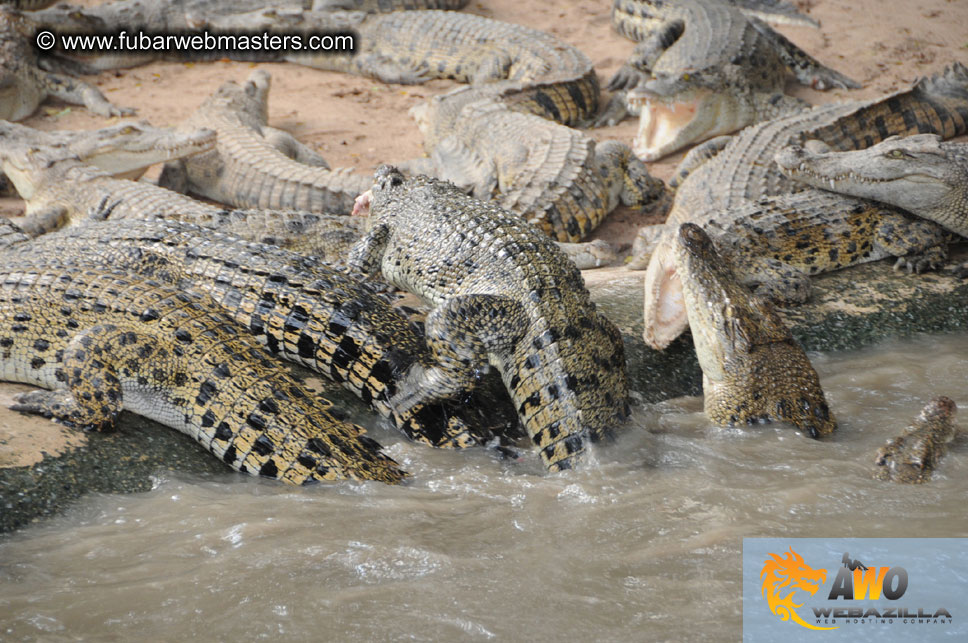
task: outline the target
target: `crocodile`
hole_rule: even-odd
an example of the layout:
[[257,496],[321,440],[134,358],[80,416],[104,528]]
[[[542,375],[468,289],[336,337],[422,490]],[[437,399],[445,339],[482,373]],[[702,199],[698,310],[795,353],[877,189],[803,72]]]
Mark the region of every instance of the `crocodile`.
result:
[[205,203],[146,182],[113,178],[109,173],[86,164],[68,150],[8,141],[8,145],[0,146],[0,167],[27,203],[26,216],[19,224],[27,234],[34,237],[70,223],[76,223],[90,219],[109,219],[113,220],[157,218],[190,223],[232,234],[248,240],[281,246],[334,263],[342,262],[352,244],[356,242],[365,228],[365,223],[346,216],[294,211],[255,209],[229,209]]
[[878,450],[874,462],[874,478],[879,480],[918,484],[927,482],[947,450],[946,444],[952,440],[958,432],[958,428],[954,423],[957,407],[954,401],[943,395],[931,400],[923,409],[912,425],[900,436],[890,440]]
[[167,164],[158,184],[180,192],[190,192],[234,207],[297,210],[349,215],[356,197],[368,188],[372,181],[370,175],[352,174],[350,169],[330,170],[324,159],[285,131],[268,126],[268,97],[271,75],[263,69],[255,69],[243,85],[228,80],[180,126],[187,131],[205,127],[218,133],[216,150]]
[[[88,220],[110,219],[114,220],[155,218],[190,223],[232,234],[246,240],[279,246],[335,264],[343,263],[352,245],[356,243],[369,226],[363,218],[301,211],[260,209],[234,209],[215,206],[149,183],[116,179],[106,172],[85,164],[68,150],[32,145],[28,141],[9,142],[0,148],[0,167],[27,203],[26,218],[19,225],[31,236],[37,236],[67,224]],[[580,268],[595,268],[615,260],[616,252],[604,241],[577,244],[561,243],[560,247]]]
[[302,387],[208,297],[179,290],[150,279],[136,279],[121,271],[73,265],[69,257],[45,258],[35,253],[23,260],[4,254],[0,269],[0,379],[48,388],[21,394],[13,409],[52,417],[79,428],[108,429],[122,409],[134,412],[186,433],[234,469],[295,484],[346,478],[401,482],[405,474],[360,427],[338,419],[329,409],[331,405]]
[[[615,0],[612,19],[619,32],[641,41],[629,60],[609,82],[609,90],[626,90],[630,111],[640,114],[640,124],[633,148],[641,160],[652,161],[702,140],[733,132],[753,123],[774,118],[802,109],[803,102],[783,94],[786,77],[791,72],[798,82],[820,89],[861,87],[858,83],[822,64],[760,20],[718,0]],[[624,99],[617,98],[599,121],[613,121],[625,111],[616,108]]]
[[411,111],[424,137],[425,146],[431,155],[432,175],[472,189],[475,198],[493,200],[502,207],[517,213],[555,239],[565,242],[576,242],[586,237],[619,204],[642,207],[659,203],[667,196],[665,185],[661,180],[653,178],[627,145],[617,141],[598,142],[578,130],[533,115],[510,110],[477,88],[462,87],[416,106]]
[[404,408],[421,400],[443,398],[470,385],[490,364],[497,368],[518,412],[519,418],[549,471],[569,469],[583,459],[588,441],[598,439],[628,416],[628,395],[624,347],[620,332],[592,303],[580,272],[546,235],[514,214],[492,203],[476,200],[451,183],[420,175],[406,179],[398,169],[384,165],[376,170],[374,187],[358,199],[358,212],[369,212],[372,228],[350,253],[349,266],[365,275],[381,274],[388,282],[410,292],[434,307],[425,321],[427,343],[435,357],[434,367],[413,370],[399,386],[395,398]]
[[[665,11],[675,9],[664,5],[676,3],[662,2],[655,0],[613,0],[611,12],[612,24],[617,33],[634,41],[645,41],[654,31],[656,27],[667,19]],[[770,23],[819,28],[819,22],[797,10],[795,6],[781,0],[716,0],[718,4],[725,5],[740,11],[744,14]]]
[[[665,348],[687,325],[672,254],[674,236],[681,222],[702,224],[721,253],[729,254],[745,285],[757,287],[757,292],[780,301],[803,301],[809,294],[809,275],[889,256],[905,257],[905,264],[914,268],[937,266],[944,262],[944,248],[950,236],[938,225],[909,217],[896,209],[811,188],[783,175],[772,159],[780,148],[798,140],[819,139],[837,151],[868,147],[889,136],[931,131],[949,139],[968,130],[968,68],[956,63],[931,77],[919,80],[912,88],[864,103],[829,104],[746,128],[727,142],[711,141],[720,151],[712,155],[689,155],[706,161],[691,169],[677,190],[669,216],[658,232],[643,230],[638,241],[658,237],[647,263],[645,282],[645,342],[656,348]],[[645,265],[645,243],[637,245],[632,267]]]
[[7,6],[22,11],[35,11],[49,7],[58,2],[60,0],[0,0],[0,5]]
[[692,223],[684,223],[679,227],[675,254],[677,273],[682,281],[683,297],[696,353],[703,372],[704,410],[709,419],[718,425],[734,426],[771,420],[789,422],[812,438],[830,435],[836,428],[836,421],[827,403],[816,372],[803,350],[770,304],[755,296],[739,282],[727,261],[717,253],[710,238],[702,228]]
[[[126,121],[94,130],[69,130],[43,131],[0,120],[0,145],[25,144],[64,149],[68,153],[119,178],[137,179],[152,165],[173,159],[188,156],[212,149],[215,145],[215,131],[203,129],[181,132],[168,128],[154,128],[144,121]],[[6,178],[0,174],[0,185],[7,186]]]
[[784,174],[808,185],[856,197],[873,200],[900,208],[919,217],[930,220],[963,237],[968,236],[968,143],[944,143],[937,134],[919,134],[906,137],[891,137],[876,145],[857,151],[834,151],[820,141],[807,141],[805,145],[790,146],[779,151],[774,159]]
[[373,287],[315,260],[263,244],[245,242],[228,235],[177,222],[127,220],[90,222],[41,237],[30,243],[8,242],[4,257],[69,257],[72,264],[95,268],[110,267],[210,296],[234,323],[256,336],[272,355],[302,365],[344,386],[401,430],[409,439],[437,447],[460,448],[475,445],[490,437],[488,430],[474,414],[464,412],[456,402],[431,403],[400,409],[391,402],[398,382],[414,364],[430,364],[430,353],[408,320],[373,291]]
[[53,97],[71,104],[82,105],[95,114],[107,117],[133,114],[135,110],[114,105],[94,86],[70,76],[43,70],[32,39],[34,34],[33,23],[17,11],[0,6],[0,119],[14,121],[26,118],[32,114],[46,98]]
[[315,0],[308,8],[314,11],[364,11],[370,13],[387,13],[395,11],[412,10],[458,10],[464,8],[470,0]]
[[576,48],[543,31],[468,14],[445,11],[402,11],[384,14],[367,14],[359,12],[313,12],[296,9],[271,8],[254,12],[214,16],[204,24],[210,29],[279,30],[289,34],[300,30],[352,32],[355,36],[353,53],[330,51],[314,53],[294,52],[286,56],[286,60],[324,70],[337,71],[372,77],[387,83],[416,84],[435,78],[448,78],[459,82],[486,86],[493,97],[517,111],[525,111],[571,126],[590,122],[597,112],[600,89],[597,76],[589,58]]

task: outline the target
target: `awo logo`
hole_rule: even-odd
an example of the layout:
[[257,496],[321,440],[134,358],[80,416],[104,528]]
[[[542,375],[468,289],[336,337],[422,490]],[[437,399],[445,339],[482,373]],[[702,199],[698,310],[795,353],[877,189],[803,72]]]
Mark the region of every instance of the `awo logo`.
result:
[[760,575],[762,580],[762,592],[772,612],[783,620],[790,620],[808,629],[837,629],[828,627],[818,627],[807,622],[797,613],[796,609],[802,607],[804,603],[795,603],[794,596],[800,591],[805,591],[811,595],[815,594],[826,579],[827,570],[813,568],[806,564],[801,556],[791,548],[782,556],[772,553],[768,554],[771,558],[765,561]]
[[[834,630],[844,625],[879,623],[884,624],[951,624],[952,614],[944,607],[900,606],[882,601],[900,601],[909,588],[909,572],[902,566],[878,564],[868,565],[844,552],[834,575],[828,569],[810,566],[792,547],[782,555],[769,553],[760,573],[761,591],[772,613],[784,621],[790,621],[810,630]],[[798,608],[804,608],[806,599],[796,596],[802,592],[814,598],[813,605],[798,612]],[[822,593],[829,575],[834,576],[829,589]],[[883,602],[871,605],[872,600]]]

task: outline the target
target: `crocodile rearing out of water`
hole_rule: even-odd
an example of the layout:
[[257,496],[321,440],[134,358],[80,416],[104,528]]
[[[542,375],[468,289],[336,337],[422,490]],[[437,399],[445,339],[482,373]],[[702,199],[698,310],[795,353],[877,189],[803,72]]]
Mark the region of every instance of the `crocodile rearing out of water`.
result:
[[661,226],[658,243],[650,254],[642,250],[639,257],[649,257],[645,281],[645,341],[655,348],[665,348],[687,325],[672,258],[673,238],[682,222],[702,224],[722,254],[728,254],[743,283],[776,300],[804,301],[810,292],[808,275],[886,257],[902,257],[911,267],[937,266],[944,262],[949,234],[932,222],[907,216],[896,209],[811,188],[784,175],[774,161],[775,153],[793,141],[817,139],[840,151],[868,147],[891,135],[931,132],[950,138],[968,130],[968,69],[958,63],[933,76],[919,81],[912,88],[867,103],[831,104],[746,128],[726,142],[711,140],[712,154],[690,153],[682,164],[697,161],[677,190],[667,222]]
[[874,478],[881,480],[917,484],[927,482],[946,451],[946,444],[952,440],[958,431],[953,421],[957,410],[956,405],[949,397],[939,396],[928,403],[905,433],[891,440],[877,452],[875,459]]
[[730,426],[773,420],[789,422],[814,438],[830,434],[836,429],[836,422],[828,406],[817,375],[806,355],[770,304],[754,296],[739,282],[730,266],[716,251],[708,235],[697,225],[685,222],[679,229],[676,252],[676,269],[681,280],[690,329],[703,375],[704,408],[707,415],[716,424]]
[[447,396],[470,385],[490,363],[498,369],[526,430],[550,470],[570,469],[586,449],[586,441],[600,436],[624,419],[628,412],[624,348],[619,330],[596,309],[579,271],[543,232],[498,206],[472,198],[450,183],[422,176],[406,179],[395,167],[381,166],[375,174],[375,186],[358,200],[359,210],[370,210],[371,230],[352,250],[349,264],[365,274],[381,273],[389,282],[413,293],[435,306],[426,321],[427,341],[438,363],[415,373],[400,385],[397,397],[403,406],[417,400]]

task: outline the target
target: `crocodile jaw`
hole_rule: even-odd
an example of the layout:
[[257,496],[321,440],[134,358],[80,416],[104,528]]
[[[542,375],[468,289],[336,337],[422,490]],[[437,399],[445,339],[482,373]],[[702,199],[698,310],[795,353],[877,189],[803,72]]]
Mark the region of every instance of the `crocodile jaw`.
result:
[[89,150],[78,150],[78,154],[84,161],[116,176],[130,174],[139,175],[152,165],[201,153],[214,149],[216,142],[216,133],[210,129],[201,129],[188,134],[175,131],[169,132],[161,131],[157,132],[133,133],[129,139],[120,134],[116,140],[107,140],[94,145]]
[[640,123],[633,147],[635,153],[642,161],[654,161],[694,143],[722,134],[730,133],[748,124],[748,119],[735,98],[724,92],[715,92],[705,89],[696,89],[668,97],[645,90],[639,89],[630,93],[628,99],[630,106],[640,108]]
[[660,242],[652,254],[645,276],[644,315],[644,327],[643,338],[646,344],[659,351],[665,348],[688,327],[682,284],[676,272],[673,241],[666,236]]
[[[900,139],[893,137],[864,150],[840,152],[833,151],[819,141],[808,141],[804,147],[793,145],[782,149],[775,155],[775,162],[784,174],[811,186],[860,198],[865,198],[889,204],[927,218],[933,218],[930,213],[944,204],[960,183],[964,182],[966,176],[952,176],[951,169],[955,164],[940,153],[935,135],[919,135]],[[902,155],[898,159],[891,156],[893,150]]]

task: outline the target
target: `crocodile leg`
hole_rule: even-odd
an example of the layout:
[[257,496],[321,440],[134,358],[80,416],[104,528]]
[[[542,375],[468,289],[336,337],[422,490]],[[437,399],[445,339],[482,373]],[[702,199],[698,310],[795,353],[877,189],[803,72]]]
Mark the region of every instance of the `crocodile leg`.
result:
[[[429,68],[422,67],[375,54],[353,56],[350,65],[352,72],[359,75],[368,76],[385,83],[411,85],[421,84],[435,77]],[[306,62],[305,55],[295,54],[285,58],[289,62],[314,66],[311,62]]]
[[328,162],[319,154],[298,140],[288,132],[268,126],[262,126],[261,131],[262,135],[273,147],[294,161],[326,169],[330,169]]
[[899,213],[884,216],[875,230],[874,243],[896,258],[895,269],[905,269],[909,272],[919,273],[928,270],[936,269],[943,266],[948,256],[947,246],[952,236],[940,225],[928,220],[912,218]]
[[[629,66],[642,73],[649,74],[663,53],[681,37],[687,27],[682,19],[672,19],[662,23],[635,47],[632,54],[624,67]],[[635,85],[623,85],[613,84],[618,74],[610,82],[607,88],[611,90],[620,89],[631,89]]]
[[472,193],[477,199],[490,200],[498,190],[498,180],[497,171],[493,159],[486,159],[465,145],[455,136],[447,136],[437,144],[432,153],[432,159],[439,178],[449,181],[463,190]]
[[[67,389],[32,391],[18,396],[12,410],[57,419],[76,428],[109,429],[123,407],[123,396],[122,387],[113,360],[113,344],[117,342],[146,345],[159,339],[141,336],[132,329],[123,330],[114,325],[96,325],[77,333],[64,349],[62,372],[66,380]],[[170,377],[151,382],[155,387],[171,386]],[[177,367],[166,372],[172,376]]]
[[790,68],[794,75],[801,84],[820,90],[825,90],[833,88],[856,89],[862,87],[859,83],[832,69],[825,66],[785,37],[774,30],[762,21],[754,17],[749,17],[750,24],[773,44],[781,60]]
[[529,321],[520,303],[508,297],[496,295],[463,295],[448,299],[431,312],[425,323],[427,344],[433,354],[435,362],[432,366],[415,366],[398,386],[398,391],[391,401],[395,408],[408,409],[419,403],[452,397],[470,389],[487,369],[489,354],[510,354],[523,335]]
[[188,193],[191,185],[185,161],[181,159],[165,162],[157,181],[157,186],[182,194]]
[[116,106],[106,99],[104,95],[95,87],[85,82],[62,75],[48,72],[49,73],[41,73],[41,80],[48,94],[69,103],[83,106],[93,113],[106,117],[119,116],[129,116],[135,113],[135,109]]
[[35,237],[58,229],[70,223],[70,213],[67,207],[55,204],[45,204],[35,208],[28,208],[25,218],[19,224],[21,230],[30,237]]
[[[377,224],[354,246],[350,252],[347,262],[350,268],[368,277],[374,276],[380,271],[383,258],[391,233],[390,227],[386,224]],[[358,201],[365,200],[365,195],[361,195]]]
[[603,110],[596,118],[593,124],[596,127],[615,125],[629,115],[638,112],[628,107],[626,92],[651,78],[651,70],[661,56],[683,33],[685,25],[681,18],[660,23],[646,38],[636,46],[627,62],[613,75],[606,87],[608,91],[615,92]]

